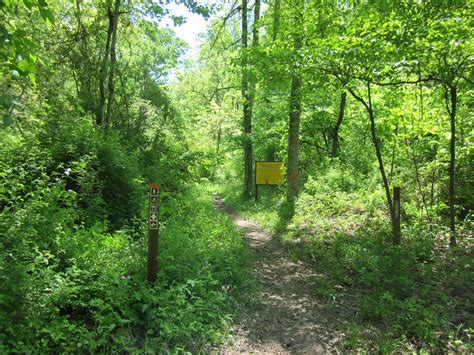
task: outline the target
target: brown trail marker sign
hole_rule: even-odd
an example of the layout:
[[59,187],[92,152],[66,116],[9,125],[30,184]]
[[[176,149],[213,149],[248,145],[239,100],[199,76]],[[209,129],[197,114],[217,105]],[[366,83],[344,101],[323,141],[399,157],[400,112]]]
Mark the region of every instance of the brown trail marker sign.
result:
[[151,282],[155,282],[158,268],[158,255],[159,233],[159,199],[160,185],[156,183],[149,183],[149,228],[148,251],[148,257],[147,280]]
[[258,196],[258,185],[281,185],[284,181],[283,166],[283,162],[261,161],[255,161],[255,199],[257,202]]

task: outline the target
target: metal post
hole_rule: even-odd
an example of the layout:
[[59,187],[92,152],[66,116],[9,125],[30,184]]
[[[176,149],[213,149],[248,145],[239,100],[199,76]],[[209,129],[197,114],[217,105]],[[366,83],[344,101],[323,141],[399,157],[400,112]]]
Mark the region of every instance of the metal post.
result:
[[155,183],[149,183],[149,228],[148,251],[148,257],[147,280],[150,282],[155,282],[156,280],[158,268],[158,255],[159,233],[159,196],[160,188],[159,184]]

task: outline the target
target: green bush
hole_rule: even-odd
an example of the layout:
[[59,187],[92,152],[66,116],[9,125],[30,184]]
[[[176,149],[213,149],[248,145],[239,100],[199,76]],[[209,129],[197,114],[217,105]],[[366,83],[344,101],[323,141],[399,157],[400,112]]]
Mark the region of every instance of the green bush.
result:
[[186,193],[178,199],[168,196],[167,201],[174,201],[171,211],[165,212],[161,231],[160,270],[156,285],[150,286],[144,278],[145,272],[147,238],[145,221],[140,221],[141,228],[135,229],[133,239],[128,229],[115,233],[108,233],[103,225],[81,226],[75,225],[76,193],[65,191],[63,180],[43,187],[41,191],[12,214],[2,214],[1,227],[10,226],[6,234],[9,238],[0,242],[0,302],[2,306],[0,314],[0,350],[21,352],[134,351],[144,346],[153,351],[165,351],[177,347],[196,350],[207,344],[220,342],[226,334],[232,314],[229,301],[247,284],[245,243],[236,233],[233,225],[227,217],[216,212],[202,193]]

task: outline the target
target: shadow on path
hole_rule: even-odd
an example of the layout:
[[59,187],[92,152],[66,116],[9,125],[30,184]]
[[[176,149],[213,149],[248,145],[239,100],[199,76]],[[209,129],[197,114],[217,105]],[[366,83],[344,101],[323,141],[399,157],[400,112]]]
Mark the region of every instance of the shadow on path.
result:
[[224,200],[220,195],[214,195],[214,205],[216,209],[228,214],[239,228],[244,233],[252,253],[253,265],[255,276],[259,286],[259,302],[255,305],[242,307],[239,311],[233,331],[233,342],[218,350],[222,353],[247,353],[251,352],[266,353],[306,353],[311,354],[331,352],[339,352],[338,348],[342,335],[346,315],[333,304],[315,297],[316,285],[315,281],[317,274],[314,269],[307,266],[301,262],[293,262],[287,254],[280,242],[262,230],[260,226],[242,218],[231,208],[225,205]]

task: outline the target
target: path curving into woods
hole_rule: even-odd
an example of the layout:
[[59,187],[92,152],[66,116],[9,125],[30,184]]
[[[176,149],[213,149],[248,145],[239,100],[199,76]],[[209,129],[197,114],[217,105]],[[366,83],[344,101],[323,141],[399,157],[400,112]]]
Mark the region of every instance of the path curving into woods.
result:
[[220,195],[214,195],[214,207],[224,213],[228,214],[235,224],[244,234],[252,254],[254,276],[258,284],[257,302],[251,302],[251,305],[244,305],[239,309],[232,332],[232,341],[217,350],[221,353],[242,353],[315,354],[340,351],[346,312],[328,301],[319,299],[315,295],[315,278],[318,274],[314,267],[310,267],[299,261],[293,262],[280,241],[267,233],[258,225],[242,218],[232,209],[224,204],[224,200]]

